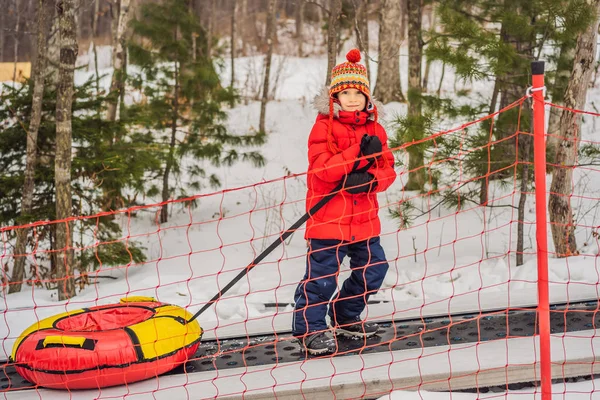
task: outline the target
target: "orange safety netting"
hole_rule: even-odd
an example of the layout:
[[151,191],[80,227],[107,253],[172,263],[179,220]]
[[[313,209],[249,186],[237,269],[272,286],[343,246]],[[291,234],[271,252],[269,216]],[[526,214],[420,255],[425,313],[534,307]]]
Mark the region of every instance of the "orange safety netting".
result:
[[[23,331],[30,325],[65,312],[89,312],[90,308],[116,303],[123,297],[140,307],[156,307],[152,299],[184,308],[181,325],[202,307],[210,305],[197,319],[204,332],[197,351],[172,373],[159,378],[94,391],[92,397],[103,399],[142,396],[181,398],[375,398],[400,390],[464,391],[475,396],[504,397],[504,391],[522,389],[518,394],[541,393],[540,380],[555,379],[554,393],[596,395],[592,379],[567,387],[568,378],[594,375],[598,372],[596,326],[600,321],[598,311],[600,200],[599,140],[594,135],[597,114],[546,103],[546,109],[585,116],[574,140],[553,131],[547,137],[558,144],[548,152],[547,191],[536,191],[532,124],[523,118],[531,116],[532,98],[525,96],[497,113],[392,149],[398,162],[396,183],[379,198],[379,214],[382,220],[381,240],[390,267],[381,289],[371,297],[363,318],[380,324],[380,334],[368,339],[341,339],[335,355],[307,356],[290,333],[295,289],[304,274],[307,249],[301,226],[256,265],[250,263],[305,213],[306,174],[289,174],[280,178],[169,202],[170,222],[160,224],[161,203],[101,214],[0,229],[0,260],[4,268],[2,345],[6,361]],[[571,234],[575,234],[577,257],[560,258],[555,254],[550,217],[546,226],[549,258],[546,272],[550,290],[546,305],[538,301],[538,200],[551,198],[552,172],[567,168],[572,173],[568,198],[573,215]],[[53,275],[54,257],[65,257],[65,249],[52,249],[48,233],[63,223],[73,234],[71,274],[79,284],[77,297],[57,303],[56,290],[62,282]],[[154,324],[136,335],[131,354],[138,362],[161,358],[163,342],[189,334],[168,335],[171,329]],[[53,359],[59,359],[69,351],[98,346],[100,339],[85,334],[99,329],[75,329],[83,340],[40,339],[39,349],[54,348]],[[425,150],[425,191],[404,191],[409,174],[408,155],[415,145]],[[23,380],[15,372],[15,362],[5,361],[0,384],[4,391],[37,390],[39,398],[51,398],[56,394]],[[145,253],[145,262],[128,262],[113,266],[103,261],[103,252],[113,249],[118,242],[127,253],[133,243]],[[27,268],[21,293],[6,295],[16,257],[25,257]],[[101,241],[97,228],[102,218],[111,218],[124,229],[118,240]],[[557,151],[566,143],[580,150],[573,165],[556,164]],[[13,254],[16,231],[24,228],[30,238],[26,254]],[[123,315],[136,315],[133,325],[145,320],[145,312],[122,312],[106,325],[121,330]],[[98,370],[108,368],[107,376],[127,374],[121,367],[99,363]],[[339,284],[350,275],[348,259],[340,264]],[[241,272],[241,279],[212,303],[212,298]],[[501,122],[513,130],[503,134],[496,124],[505,115],[515,116]],[[66,380],[84,379],[71,370]],[[124,352],[122,344],[109,351]],[[38,327],[51,330],[55,322]],[[543,351],[551,350],[540,358],[540,339]],[[546,312],[549,325],[540,322]],[[180,346],[197,345],[192,339]],[[177,310],[166,317],[176,320]],[[39,363],[53,364],[42,356]]]

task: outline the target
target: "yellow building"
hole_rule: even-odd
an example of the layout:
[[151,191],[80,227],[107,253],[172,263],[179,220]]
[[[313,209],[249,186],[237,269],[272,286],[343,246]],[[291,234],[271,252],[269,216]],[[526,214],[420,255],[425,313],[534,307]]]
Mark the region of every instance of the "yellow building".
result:
[[31,62],[22,62],[12,63],[6,62],[4,63],[0,63],[0,82],[13,81],[15,74],[15,65],[16,67],[16,82],[22,82],[25,78],[29,78],[31,75]]

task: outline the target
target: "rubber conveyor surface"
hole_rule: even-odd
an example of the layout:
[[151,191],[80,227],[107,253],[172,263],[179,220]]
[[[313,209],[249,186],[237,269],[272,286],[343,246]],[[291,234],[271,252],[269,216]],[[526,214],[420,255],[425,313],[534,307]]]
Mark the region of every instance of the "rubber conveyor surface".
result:
[[[537,313],[533,307],[467,314],[459,314],[411,320],[381,322],[378,334],[368,339],[356,339],[338,336],[338,352],[335,357],[391,351],[395,351],[425,347],[478,342],[531,336],[537,333]],[[331,355],[319,356],[307,356],[296,339],[292,337],[286,333],[203,341],[193,359],[170,372],[166,375],[189,373],[301,361],[307,358],[331,357]],[[568,304],[554,305],[550,309],[551,332],[555,334],[593,329],[600,325],[600,310],[598,300]],[[4,362],[0,370],[0,390],[34,389],[33,385],[18,375],[13,364]]]

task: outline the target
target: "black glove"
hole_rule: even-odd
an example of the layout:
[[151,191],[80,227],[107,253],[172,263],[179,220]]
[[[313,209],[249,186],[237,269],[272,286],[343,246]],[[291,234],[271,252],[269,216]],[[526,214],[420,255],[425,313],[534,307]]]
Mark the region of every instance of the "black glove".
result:
[[375,190],[377,183],[374,178],[373,174],[366,172],[352,172],[344,178],[344,187],[349,193],[354,194],[364,193],[369,192]]
[[362,138],[360,147],[363,156],[367,156],[373,154],[382,152],[382,144],[380,140],[377,136],[372,136],[365,134]]

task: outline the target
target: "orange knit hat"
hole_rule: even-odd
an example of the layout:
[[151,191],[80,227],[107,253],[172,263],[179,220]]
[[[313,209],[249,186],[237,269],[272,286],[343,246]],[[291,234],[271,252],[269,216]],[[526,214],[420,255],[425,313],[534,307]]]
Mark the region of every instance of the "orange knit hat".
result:
[[332,131],[334,108],[334,95],[349,88],[353,88],[358,90],[366,96],[367,100],[367,112],[374,114],[373,120],[377,122],[377,110],[371,100],[367,70],[365,66],[358,63],[361,59],[360,51],[357,49],[351,49],[346,56],[347,61],[335,66],[332,70],[331,75],[331,81],[329,91],[329,120],[327,136],[327,144],[330,151],[335,154],[341,151],[336,145],[334,140]]
[[346,56],[347,61],[336,66],[332,69],[331,76],[331,81],[329,91],[330,98],[331,97],[335,96],[333,95],[349,88],[353,88],[361,91],[369,100],[370,98],[369,81],[367,71],[365,66],[358,63],[361,59],[361,55],[359,49],[351,49]]

